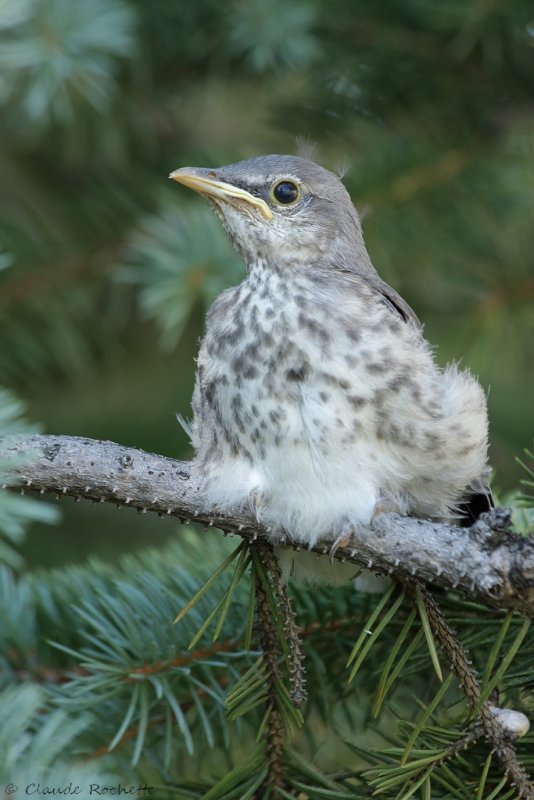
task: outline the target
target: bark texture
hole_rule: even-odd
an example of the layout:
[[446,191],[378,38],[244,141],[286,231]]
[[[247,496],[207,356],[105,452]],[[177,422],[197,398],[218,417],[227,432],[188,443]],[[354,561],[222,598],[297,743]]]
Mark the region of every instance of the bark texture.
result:
[[[29,436],[7,436],[0,440],[0,480],[4,489],[47,493],[132,507],[143,513],[150,512],[197,522],[248,538],[269,540],[269,530],[257,521],[249,509],[238,509],[231,515],[222,515],[208,506],[200,490],[194,462],[184,462],[113,443],[68,436],[33,435]],[[417,580],[445,588],[454,588],[489,605],[516,609],[528,616],[534,616],[534,536],[526,537],[511,532],[511,515],[509,509],[499,508],[485,514],[470,528],[461,528],[389,513],[380,514],[369,526],[358,525],[349,545],[335,551],[335,560],[349,561],[380,574],[393,575],[400,580]],[[323,556],[330,552],[331,542],[318,542],[314,550]],[[299,549],[287,536],[287,546]]]

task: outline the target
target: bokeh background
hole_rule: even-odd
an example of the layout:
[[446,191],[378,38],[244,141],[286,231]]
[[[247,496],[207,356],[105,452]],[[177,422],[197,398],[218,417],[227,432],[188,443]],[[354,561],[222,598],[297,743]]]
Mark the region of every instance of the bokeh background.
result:
[[[344,173],[344,180],[363,216],[367,247],[380,274],[407,298],[420,317],[441,365],[454,358],[474,370],[489,393],[494,484],[502,495],[517,486],[522,473],[514,458],[532,441],[534,302],[534,6],[524,0],[379,0],[292,0],[194,0],[0,0],[0,384],[26,403],[26,416],[48,432],[108,439],[178,457],[190,457],[188,442],[174,415],[188,415],[195,359],[206,307],[221,289],[240,280],[244,269],[202,201],[166,178],[171,169],[187,165],[218,165],[264,153],[314,152],[319,163]],[[94,551],[107,557],[170,537],[174,525],[105,507],[63,502],[60,527],[34,526],[22,551],[32,565],[81,560]]]

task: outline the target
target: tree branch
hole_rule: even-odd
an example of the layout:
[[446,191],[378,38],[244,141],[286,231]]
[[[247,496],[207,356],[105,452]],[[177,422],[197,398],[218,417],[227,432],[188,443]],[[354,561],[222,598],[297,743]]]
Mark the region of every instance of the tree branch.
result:
[[[534,785],[517,755],[510,729],[503,722],[503,717],[498,715],[504,711],[487,700],[481,704],[477,717],[477,721],[484,732],[484,736],[492,744],[492,752],[496,754],[512,786],[517,788],[520,798],[534,798]],[[457,676],[471,708],[475,709],[480,699],[481,691],[478,677],[461,643],[449,624],[445,616],[433,597],[425,587],[420,587],[431,628],[451,667],[451,671]],[[522,717],[528,730],[528,720],[522,713],[509,710],[516,715],[516,720]],[[468,739],[475,732],[477,724],[467,732]],[[454,746],[447,755],[451,757],[454,753]],[[413,592],[416,585],[411,586]]]
[[[142,513],[150,511],[166,516],[203,523],[249,539],[269,539],[269,530],[255,519],[249,509],[239,509],[230,515],[223,515],[209,507],[201,492],[194,462],[183,462],[112,443],[74,437],[33,435],[29,436],[8,436],[0,440],[0,469],[4,488],[53,493],[136,508]],[[392,574],[400,580],[416,579],[446,588],[454,588],[489,605],[516,609],[529,616],[534,616],[534,537],[522,537],[510,531],[510,510],[501,508],[485,514],[470,528],[460,528],[390,513],[378,515],[370,526],[357,524],[350,546],[336,550],[335,560],[347,561],[382,574]],[[314,549],[318,554],[328,554],[332,542],[323,540]],[[297,549],[301,548],[287,537],[284,543]]]

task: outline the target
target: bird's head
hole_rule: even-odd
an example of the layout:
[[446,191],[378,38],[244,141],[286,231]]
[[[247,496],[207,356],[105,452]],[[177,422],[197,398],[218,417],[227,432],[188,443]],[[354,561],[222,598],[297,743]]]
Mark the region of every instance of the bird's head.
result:
[[271,155],[254,158],[219,168],[180,168],[171,173],[170,178],[198,192],[208,199],[221,219],[236,249],[241,253],[250,268],[259,260],[277,269],[305,267],[319,261],[323,264],[363,271],[370,265],[363,239],[359,217],[341,180],[334,174],[309,160],[293,156]]

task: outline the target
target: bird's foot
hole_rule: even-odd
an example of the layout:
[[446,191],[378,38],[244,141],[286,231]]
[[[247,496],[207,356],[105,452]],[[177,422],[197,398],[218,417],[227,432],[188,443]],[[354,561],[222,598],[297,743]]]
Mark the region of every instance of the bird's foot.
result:
[[372,513],[370,522],[371,526],[377,517],[385,513],[398,513],[398,508],[390,501],[380,501],[376,503]]
[[253,489],[248,496],[248,502],[251,511],[259,522],[261,514],[262,509],[265,505],[265,497],[261,490],[257,489]]
[[338,549],[346,547],[350,544],[352,537],[355,532],[354,526],[349,524],[342,525],[341,531],[333,543],[330,549],[330,563],[333,564],[335,555]]

